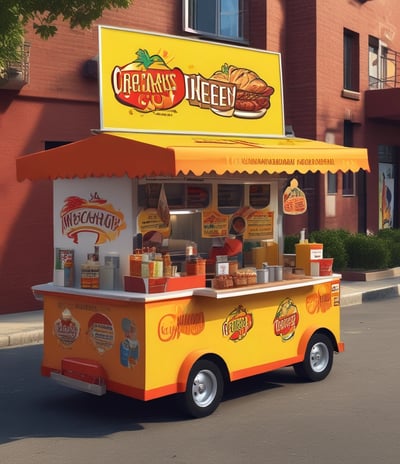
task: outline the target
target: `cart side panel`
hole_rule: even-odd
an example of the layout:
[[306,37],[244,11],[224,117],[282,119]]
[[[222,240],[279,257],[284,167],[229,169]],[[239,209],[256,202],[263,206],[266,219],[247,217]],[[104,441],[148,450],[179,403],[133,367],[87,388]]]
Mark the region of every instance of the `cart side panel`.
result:
[[334,342],[340,345],[340,310],[339,280],[333,279],[301,287],[296,287],[259,293],[248,291],[225,298],[216,298],[201,296],[174,297],[138,302],[107,299],[97,299],[89,296],[46,294],[44,298],[45,322],[43,372],[48,375],[51,370],[60,371],[64,359],[82,359],[97,363],[104,370],[107,389],[140,399],[147,400],[183,391],[186,387],[187,376],[193,363],[201,356],[218,357],[225,366],[231,380],[235,380],[293,364],[302,361],[308,340],[316,330],[325,330],[332,334]]
[[205,298],[195,300],[196,307],[204,307],[206,314],[205,318],[207,322],[215,316],[216,325],[212,334],[213,344],[226,362],[231,379],[234,380],[296,363],[302,361],[309,338],[316,330],[326,330],[331,333],[335,342],[340,343],[340,331],[339,280],[299,288],[256,294],[249,294],[238,297],[216,300]]
[[300,288],[257,294],[251,292],[242,296],[220,299],[196,296],[189,298],[153,303],[146,306],[146,388],[148,396],[159,396],[165,386],[169,388],[168,392],[172,393],[183,389],[187,378],[178,377],[182,371],[188,373],[191,366],[184,366],[188,358],[192,364],[196,359],[196,352],[199,356],[208,355],[217,356],[222,359],[232,380],[256,374],[302,361],[308,341],[313,332],[320,329],[329,331],[336,342],[340,342],[339,280]]
[[105,372],[107,389],[140,399],[144,399],[145,381],[145,358],[144,303],[123,303],[112,300],[101,300],[84,296],[68,295],[55,295],[45,294],[44,299],[44,351],[42,365],[42,371],[44,375],[49,375],[51,371],[61,372],[64,359],[84,359],[99,364]]

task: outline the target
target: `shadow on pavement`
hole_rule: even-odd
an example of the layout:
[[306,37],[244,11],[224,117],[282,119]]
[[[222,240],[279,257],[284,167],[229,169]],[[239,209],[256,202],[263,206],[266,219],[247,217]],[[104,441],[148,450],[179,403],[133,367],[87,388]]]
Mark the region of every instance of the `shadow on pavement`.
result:
[[[11,349],[0,350],[0,369],[10,375],[1,375],[0,392],[0,409],[2,413],[0,424],[0,444],[28,437],[100,437],[123,431],[139,431],[145,428],[143,424],[182,421],[187,420],[178,406],[176,397],[168,397],[146,402],[111,393],[98,397],[59,386],[50,380],[40,375],[40,367],[43,345],[32,345]],[[234,401],[240,398],[299,382],[292,369],[288,368],[231,383],[226,389],[223,402]]]

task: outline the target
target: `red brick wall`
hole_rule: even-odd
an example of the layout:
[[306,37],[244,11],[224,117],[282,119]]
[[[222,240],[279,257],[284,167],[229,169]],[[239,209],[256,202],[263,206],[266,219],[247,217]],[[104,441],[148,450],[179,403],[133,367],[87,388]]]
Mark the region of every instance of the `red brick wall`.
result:
[[30,289],[33,284],[52,280],[51,270],[53,266],[52,259],[52,182],[26,182],[18,183],[15,178],[15,160],[17,156],[41,150],[46,140],[59,141],[77,140],[88,136],[90,128],[98,126],[98,104],[80,104],[76,102],[42,101],[38,99],[25,99],[21,98],[11,102],[3,115],[0,126],[1,137],[0,162],[2,168],[0,172],[1,199],[0,208],[1,225],[0,230],[0,313],[4,313],[39,308],[40,304],[34,300]]
[[[40,308],[41,304],[34,299],[30,289],[32,285],[52,280],[53,257],[52,236],[52,186],[50,182],[17,182],[15,176],[15,160],[18,156],[44,149],[44,141],[75,141],[90,135],[90,130],[99,127],[98,86],[96,81],[82,77],[81,70],[84,62],[98,54],[97,26],[87,30],[70,30],[66,24],[62,23],[56,36],[48,41],[39,40],[30,30],[26,39],[31,43],[30,66],[30,82],[18,93],[0,90],[0,189],[1,193],[0,208],[1,225],[0,230],[0,313],[23,311]],[[98,24],[109,25],[175,34],[181,33],[182,13],[180,0],[151,0],[136,0],[129,11],[107,12]]]
[[293,125],[296,135],[309,138],[315,138],[316,90],[316,66],[315,51],[317,38],[316,34],[315,1],[303,1],[301,2],[286,2],[285,47],[285,54],[283,58],[283,69],[286,123]]
[[[293,125],[297,136],[325,140],[327,132],[333,134],[335,143],[343,144],[343,120],[348,119],[354,123],[354,146],[368,147],[372,173],[366,175],[366,227],[371,231],[378,231],[378,176],[377,143],[400,145],[398,123],[365,121],[364,110],[364,92],[368,87],[368,36],[372,35],[384,41],[389,48],[400,51],[400,34],[397,26],[400,22],[400,3],[396,1],[375,0],[362,4],[355,0],[348,1],[328,0],[304,0],[300,2],[286,1],[286,20],[285,31],[286,37],[285,52],[283,56],[286,118],[286,122]],[[338,174],[339,190],[335,200],[335,215],[327,217],[325,183],[322,176],[319,182],[319,193],[316,202],[320,228],[343,228],[353,231],[358,231],[358,197],[342,197],[341,192],[341,175]],[[360,53],[360,100],[355,100],[342,97],[343,81],[343,28],[349,29],[359,34]],[[286,230],[290,231],[290,220],[288,226]]]
[[[286,124],[292,124],[297,136],[324,140],[327,132],[334,133],[336,143],[343,142],[343,120],[347,118],[358,124],[355,128],[355,146],[369,146],[372,173],[367,175],[367,227],[376,231],[378,218],[378,177],[377,146],[381,143],[400,145],[398,125],[364,120],[363,91],[368,87],[368,33],[385,41],[390,48],[400,51],[400,3],[396,0],[375,0],[362,4],[355,0],[250,0],[250,47],[282,52]],[[60,24],[58,35],[48,41],[39,40],[30,30],[26,38],[31,42],[30,83],[18,93],[0,91],[0,216],[0,313],[27,310],[40,307],[30,292],[31,285],[51,279],[52,258],[51,183],[17,183],[15,179],[15,160],[18,156],[43,149],[45,141],[67,141],[78,140],[89,135],[90,129],[99,127],[98,86],[96,81],[82,77],[81,70],[84,62],[98,54],[97,29],[71,31],[66,24]],[[107,12],[98,23],[102,24],[177,35],[182,34],[182,0],[135,0],[130,10]],[[316,188],[311,199],[309,219],[302,216],[285,222],[288,231],[298,231],[307,221],[323,227],[341,227],[357,230],[358,198],[343,198],[337,194],[334,216],[326,218],[325,178],[316,175]],[[346,99],[341,96],[343,81],[343,27],[360,33],[360,101]]]

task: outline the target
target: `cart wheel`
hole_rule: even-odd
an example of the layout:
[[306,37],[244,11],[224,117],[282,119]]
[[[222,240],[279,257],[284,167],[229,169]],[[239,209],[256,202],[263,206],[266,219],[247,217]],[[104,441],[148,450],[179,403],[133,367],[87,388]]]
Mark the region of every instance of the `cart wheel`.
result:
[[193,365],[188,380],[186,390],[183,397],[184,407],[187,413],[194,417],[198,418],[207,416],[213,413],[218,406],[222,398],[223,392],[223,379],[220,370],[213,362],[206,360],[200,360]]
[[298,376],[310,381],[320,381],[327,377],[331,370],[333,362],[333,347],[331,339],[327,336],[323,334],[316,334],[311,337],[307,347],[304,361],[293,366],[295,371]]

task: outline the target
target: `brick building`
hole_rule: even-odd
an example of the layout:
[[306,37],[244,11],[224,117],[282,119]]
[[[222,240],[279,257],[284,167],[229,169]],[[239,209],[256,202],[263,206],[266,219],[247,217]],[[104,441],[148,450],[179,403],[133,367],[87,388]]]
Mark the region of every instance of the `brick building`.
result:
[[[368,148],[371,172],[299,175],[300,185],[308,195],[309,210],[307,214],[284,219],[284,232],[291,234],[306,226],[309,230],[340,227],[351,231],[374,232],[387,225],[398,227],[399,172],[397,154],[400,145],[398,100],[400,96],[396,49],[400,51],[400,39],[396,25],[400,24],[400,5],[394,0],[304,0],[300,2],[276,0],[232,0],[235,15],[225,16],[222,3],[217,0],[197,2],[189,0],[135,0],[130,10],[108,11],[98,23],[112,26],[225,41],[244,46],[280,52],[282,56],[286,124],[297,136],[351,146]],[[99,127],[99,95],[96,73],[98,47],[96,26],[89,31],[71,30],[61,22],[57,35],[47,42],[37,38],[29,27],[26,36],[26,65],[10,65],[9,73],[0,79],[0,157],[2,169],[0,173],[1,198],[0,257],[0,314],[39,308],[30,291],[32,285],[51,280],[53,263],[52,230],[52,186],[50,181],[18,183],[15,178],[15,159],[19,156],[87,137],[91,130]],[[389,203],[389,220],[381,214],[383,201]],[[212,10],[211,3],[223,9]]]

